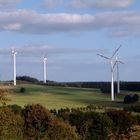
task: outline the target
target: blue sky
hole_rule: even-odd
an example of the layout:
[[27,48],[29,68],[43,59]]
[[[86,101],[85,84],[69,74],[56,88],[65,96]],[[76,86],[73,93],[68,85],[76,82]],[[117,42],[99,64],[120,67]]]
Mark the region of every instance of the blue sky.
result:
[[110,80],[110,66],[108,61],[99,57],[95,54],[99,53],[110,56],[117,47],[121,44],[122,46],[117,54],[118,58],[126,64],[120,66],[120,79],[124,81],[139,81],[140,77],[139,73],[140,69],[140,16],[140,1],[136,0],[69,0],[41,0],[37,1],[33,0],[0,0],[0,37],[1,45],[0,52],[0,80],[11,80],[13,77],[13,70],[11,48],[14,47],[18,53],[17,56],[17,75],[27,75],[35,77],[41,80],[43,79],[43,56],[46,55],[48,59],[47,68],[47,79],[58,81],[103,81]]

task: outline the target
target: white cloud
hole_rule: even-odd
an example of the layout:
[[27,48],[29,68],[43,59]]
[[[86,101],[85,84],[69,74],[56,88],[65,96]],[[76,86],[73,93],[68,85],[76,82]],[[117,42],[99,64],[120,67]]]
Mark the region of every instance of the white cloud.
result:
[[81,8],[126,8],[135,2],[135,0],[73,0],[69,1],[65,0],[44,0],[43,4],[42,5],[47,8],[58,7],[62,7],[60,6],[66,7]]
[[108,30],[111,35],[118,36],[139,36],[140,34],[140,13],[138,12],[113,12],[115,13],[107,12],[109,13],[104,13],[98,14],[96,15],[97,19],[97,20],[99,23],[100,28],[103,28]]
[[6,30],[16,30],[14,31],[19,30],[20,30],[21,26],[21,24],[17,23],[13,23],[15,24],[10,24],[2,27]]
[[101,49],[85,48],[68,47],[60,47],[54,46],[43,44],[31,44],[33,45],[28,44],[30,45],[26,45],[19,47],[14,48],[20,53],[18,54],[23,54],[38,55],[38,56],[52,54],[84,54],[91,53],[104,52],[107,50]]
[[116,36],[135,36],[140,35],[140,13],[138,12],[107,12],[99,13],[94,15],[86,14],[70,14],[66,13],[46,14],[41,14],[34,11],[24,10],[16,10],[18,11],[8,12],[0,12],[0,30],[3,31],[5,30],[19,32],[19,33],[36,34],[40,34],[61,33],[76,32],[87,31],[91,31],[104,30],[110,34]]
[[73,7],[82,8],[125,8],[129,6],[133,3],[134,3],[135,0],[73,0],[71,3],[71,4]]
[[0,7],[11,6],[16,4],[21,0],[0,0]]
[[[26,57],[27,56],[36,57],[40,57],[44,55],[62,54],[66,55],[65,54],[69,55],[74,54],[87,54],[92,53],[90,54],[97,53],[103,53],[107,51],[104,49],[87,48],[83,48],[69,47],[61,47],[53,46],[45,44],[27,44],[29,45],[18,46],[14,46],[15,50],[18,52],[18,56]],[[11,53],[11,49],[12,48],[14,47],[12,45],[11,47],[11,48],[4,48],[0,48],[0,55],[10,55]]]
[[[82,30],[86,30],[90,27],[87,26],[90,25],[94,20],[94,16],[88,15],[70,14],[65,13],[55,14],[40,14],[34,11],[22,10],[18,10],[14,12],[0,12],[0,30],[5,30],[9,29],[9,31],[14,31],[15,28],[15,31],[25,33],[42,34],[60,32],[76,31],[75,32]],[[16,28],[15,26],[13,25],[16,25]],[[12,29],[11,27],[12,24]],[[9,26],[10,24],[10,28]],[[18,29],[19,27],[19,31]],[[13,27],[14,26],[14,29]]]

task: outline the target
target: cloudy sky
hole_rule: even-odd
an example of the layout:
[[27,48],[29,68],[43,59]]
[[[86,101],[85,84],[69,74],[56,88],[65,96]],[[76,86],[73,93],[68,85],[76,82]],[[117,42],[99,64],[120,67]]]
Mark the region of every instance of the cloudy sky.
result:
[[124,65],[120,65],[120,79],[130,81],[140,80],[140,27],[140,0],[37,0],[39,1],[31,0],[0,0],[0,80],[11,80],[13,77],[13,64],[11,50],[14,47],[17,52],[17,75],[25,75],[32,76],[41,80],[43,79],[43,55],[47,56],[48,60],[47,65],[47,79],[58,81],[103,81],[110,80],[110,65],[108,61],[96,55],[100,53],[110,57],[116,48],[122,45],[117,55],[117,57],[125,63]]

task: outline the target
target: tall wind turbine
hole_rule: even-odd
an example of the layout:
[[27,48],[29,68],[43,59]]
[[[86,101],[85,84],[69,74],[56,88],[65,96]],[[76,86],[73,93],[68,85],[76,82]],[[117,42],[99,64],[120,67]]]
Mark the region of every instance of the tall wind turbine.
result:
[[47,59],[44,55],[43,61],[44,67],[44,83],[46,83],[47,71],[46,72],[47,63]]
[[121,46],[121,44],[115,51],[111,57],[107,57],[101,54],[96,54],[99,55],[101,57],[102,57],[109,60],[110,61],[111,71],[111,100],[114,101],[114,68],[116,64],[116,60],[114,60],[114,57],[119,50]]
[[117,93],[120,93],[120,86],[119,73],[119,63],[124,64],[122,61],[118,60],[117,56],[116,58],[116,62],[117,68]]
[[13,61],[13,74],[14,82],[14,86],[16,86],[16,57],[17,53],[13,47],[12,49]]

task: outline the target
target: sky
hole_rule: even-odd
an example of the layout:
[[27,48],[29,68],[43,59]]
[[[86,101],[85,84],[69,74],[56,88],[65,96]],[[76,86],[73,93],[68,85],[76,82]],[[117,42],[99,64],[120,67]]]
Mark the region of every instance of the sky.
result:
[[[110,64],[108,60],[102,58],[97,55],[99,53],[111,58],[113,53],[120,45],[122,46],[116,55],[118,59],[124,62],[124,64],[119,64],[120,74],[120,80],[125,81],[140,81],[140,38],[140,0],[64,0],[0,0],[0,80],[9,80],[13,79],[13,59],[11,51],[11,48],[15,48],[17,52],[16,58],[17,62],[17,76],[29,75],[43,81],[43,57],[47,56],[47,79],[61,82],[66,81],[68,82],[73,81],[109,81],[111,77],[110,74]],[[116,79],[116,68],[114,71],[114,76]]]

